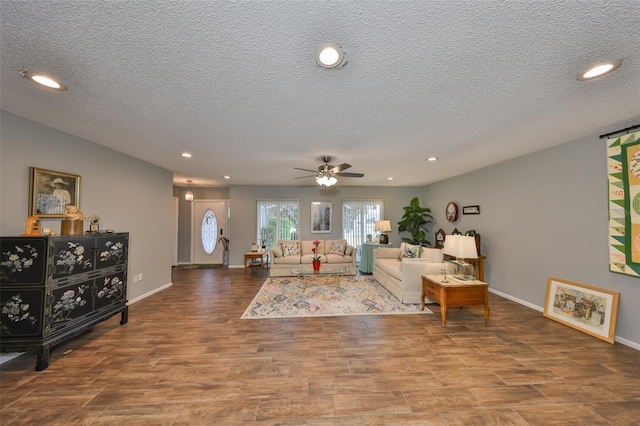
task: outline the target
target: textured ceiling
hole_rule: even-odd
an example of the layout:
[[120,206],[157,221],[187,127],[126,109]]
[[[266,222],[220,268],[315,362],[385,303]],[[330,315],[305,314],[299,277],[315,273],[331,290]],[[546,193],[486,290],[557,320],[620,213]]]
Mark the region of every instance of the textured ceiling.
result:
[[[365,178],[342,178],[337,185],[423,185],[605,130],[618,123],[640,118],[640,1],[624,1],[365,1],[136,1],[0,1],[1,31],[1,107],[5,110],[172,170],[178,184],[192,178],[197,183],[217,186],[255,184],[276,185],[314,185],[313,179],[293,179],[308,174],[293,167],[316,169],[323,155],[335,156],[334,164],[349,163]],[[314,64],[315,47],[330,40],[342,44],[349,62],[340,69],[326,70]],[[19,75],[20,70],[47,71],[61,78],[70,89],[63,93],[40,89]],[[577,73],[598,62],[621,58],[623,66],[612,74],[589,82],[576,81]],[[191,159],[180,158],[181,151],[194,153]],[[440,161],[427,163],[428,156],[439,156]]]

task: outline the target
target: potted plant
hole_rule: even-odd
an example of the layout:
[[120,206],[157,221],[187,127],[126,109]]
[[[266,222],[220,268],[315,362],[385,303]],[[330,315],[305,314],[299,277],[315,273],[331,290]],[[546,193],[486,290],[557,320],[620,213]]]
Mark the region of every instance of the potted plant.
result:
[[319,272],[321,260],[320,259],[320,255],[318,252],[318,247],[320,243],[320,241],[319,240],[315,240],[312,242],[314,246],[312,249],[313,254],[312,259],[312,261],[314,272]]
[[403,207],[404,213],[402,220],[398,222],[399,227],[398,232],[408,232],[411,236],[411,238],[403,237],[401,241],[416,245],[423,245],[430,246],[430,242],[426,240],[426,234],[428,231],[426,225],[431,222],[432,216],[430,215],[431,209],[420,207],[418,197],[414,197],[408,206]]

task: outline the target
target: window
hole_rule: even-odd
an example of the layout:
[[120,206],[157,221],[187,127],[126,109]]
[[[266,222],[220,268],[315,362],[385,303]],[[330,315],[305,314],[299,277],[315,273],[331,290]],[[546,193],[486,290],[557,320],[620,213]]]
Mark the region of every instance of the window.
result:
[[367,199],[363,200],[343,200],[343,236],[349,244],[355,247],[359,247],[365,241],[367,235],[374,235],[375,231],[375,222],[383,218],[384,200],[378,199]]
[[299,237],[299,200],[257,200],[257,229],[256,240],[260,245],[264,245],[268,247],[273,247],[278,240],[297,240]]
[[204,252],[208,255],[212,254],[216,246],[217,242],[217,219],[214,213],[210,208],[203,215],[201,230],[201,241],[203,248]]

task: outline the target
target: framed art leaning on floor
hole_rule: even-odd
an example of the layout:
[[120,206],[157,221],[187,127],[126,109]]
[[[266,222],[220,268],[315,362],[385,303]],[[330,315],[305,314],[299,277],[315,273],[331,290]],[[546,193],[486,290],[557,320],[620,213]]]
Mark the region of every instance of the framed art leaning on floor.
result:
[[615,334],[619,297],[619,293],[556,278],[549,277],[548,282],[544,310],[544,316],[613,344],[615,340]]

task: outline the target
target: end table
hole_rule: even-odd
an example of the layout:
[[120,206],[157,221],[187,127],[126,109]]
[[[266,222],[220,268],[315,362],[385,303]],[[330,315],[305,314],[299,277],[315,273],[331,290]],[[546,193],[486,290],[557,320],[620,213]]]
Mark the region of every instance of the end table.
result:
[[441,312],[442,328],[446,325],[447,308],[451,305],[484,305],[485,309],[484,319],[488,326],[490,311],[488,300],[488,284],[484,282],[480,281],[459,282],[450,276],[447,276],[448,283],[442,283],[443,275],[422,275],[421,309],[424,310],[425,306],[425,297],[441,305]]

